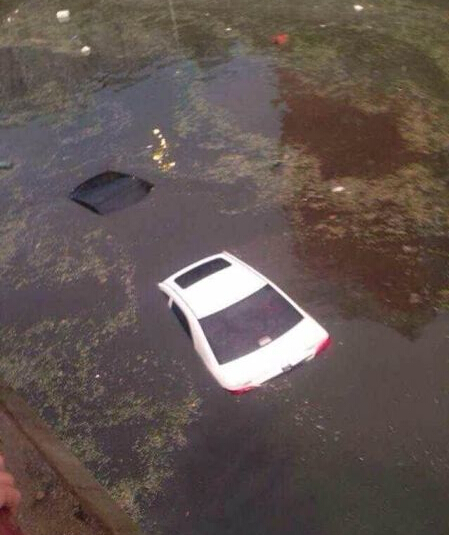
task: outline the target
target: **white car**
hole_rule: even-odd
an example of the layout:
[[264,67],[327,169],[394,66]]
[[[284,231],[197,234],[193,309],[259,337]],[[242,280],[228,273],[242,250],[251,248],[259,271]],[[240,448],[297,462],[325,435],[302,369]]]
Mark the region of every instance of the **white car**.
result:
[[222,387],[236,394],[247,392],[279,374],[290,370],[300,362],[312,359],[329,345],[331,339],[325,329],[321,326],[273,283],[248,265],[229,253],[225,252],[203,259],[184,268],[157,285],[167,297],[169,306],[192,341],[195,349],[211,373]]

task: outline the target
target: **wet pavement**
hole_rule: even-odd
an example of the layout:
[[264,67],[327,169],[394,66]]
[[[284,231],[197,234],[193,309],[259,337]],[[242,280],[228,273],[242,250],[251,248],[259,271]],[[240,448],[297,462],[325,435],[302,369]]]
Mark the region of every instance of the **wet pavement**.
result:
[[[87,2],[72,0],[64,5],[10,2],[1,6],[0,159],[14,162],[14,169],[0,170],[1,237],[0,265],[1,373],[26,396],[142,526],[145,533],[227,534],[260,533],[360,534],[365,533],[443,534],[447,531],[449,487],[448,415],[449,353],[449,200],[448,23],[445,3],[406,2],[369,4],[359,13],[342,2],[184,2]],[[320,357],[244,397],[230,397],[215,384],[168,311],[155,283],[191,262],[226,248],[270,277],[322,323],[332,335],[333,345]],[[151,193],[134,206],[101,217],[70,201],[69,194],[80,183],[111,168],[154,183]],[[59,25],[54,14],[63,7],[72,10],[71,22]],[[285,45],[272,45],[271,36],[281,32],[291,36]],[[92,56],[82,57],[80,49],[91,45]],[[163,147],[155,131],[161,130],[167,145]]]

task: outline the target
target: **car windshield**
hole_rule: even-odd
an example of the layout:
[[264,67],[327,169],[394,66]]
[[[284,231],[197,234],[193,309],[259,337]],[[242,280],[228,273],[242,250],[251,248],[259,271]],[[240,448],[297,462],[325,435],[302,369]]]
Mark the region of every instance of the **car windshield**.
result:
[[223,364],[252,352],[268,344],[285,333],[301,321],[303,317],[298,311],[269,284],[244,299],[199,321],[219,364]]

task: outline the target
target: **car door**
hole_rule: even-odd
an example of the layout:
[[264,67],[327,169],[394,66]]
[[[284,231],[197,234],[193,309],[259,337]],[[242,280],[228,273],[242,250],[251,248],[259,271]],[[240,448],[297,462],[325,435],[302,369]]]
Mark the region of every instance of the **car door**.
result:
[[170,287],[160,283],[159,288],[168,300],[168,306],[171,310],[181,325],[183,329],[192,341],[195,350],[211,373],[215,374],[218,364],[214,356],[206,338],[199,322],[190,309],[182,301]]
[[178,320],[182,328],[193,342],[192,331],[189,321],[184,313],[174,300],[171,300],[171,302],[170,307],[175,316]]
[[183,307],[182,303],[178,303],[171,297],[169,301],[169,306],[183,329],[192,341],[195,350],[209,370],[213,373],[218,365],[212,354],[200,325],[196,318],[187,307]]

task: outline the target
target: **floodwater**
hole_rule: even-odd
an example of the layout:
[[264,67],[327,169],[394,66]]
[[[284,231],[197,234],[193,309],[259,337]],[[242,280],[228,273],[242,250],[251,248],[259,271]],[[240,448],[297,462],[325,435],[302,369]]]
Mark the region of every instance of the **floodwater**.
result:
[[323,179],[337,178],[347,176],[380,176],[394,172],[398,168],[419,160],[419,154],[408,150],[397,126],[397,118],[391,112],[367,113],[347,103],[316,95],[313,89],[309,92],[306,87],[302,86],[300,77],[288,72],[283,71],[278,74],[280,93],[280,97],[285,103],[288,110],[283,119],[283,133],[281,143],[303,146],[319,158],[321,175]]
[[[366,4],[361,12],[340,1],[169,1],[138,0],[93,2],[70,0],[66,4],[8,1],[0,5],[0,159],[14,162],[13,170],[0,170],[1,375],[25,396],[148,534],[402,534],[445,535],[449,521],[449,400],[449,105],[449,21],[445,2],[401,1]],[[230,397],[212,380],[167,308],[155,283],[191,262],[226,248],[273,279],[328,329],[334,342],[325,354],[243,397]],[[136,205],[101,217],[70,201],[69,194],[83,181],[108,170],[126,173],[155,185],[149,194]],[[54,14],[63,7],[71,10],[71,22],[59,24]],[[284,46],[273,45],[271,37],[279,32],[290,35]],[[87,44],[93,52],[86,58],[79,51]]]

